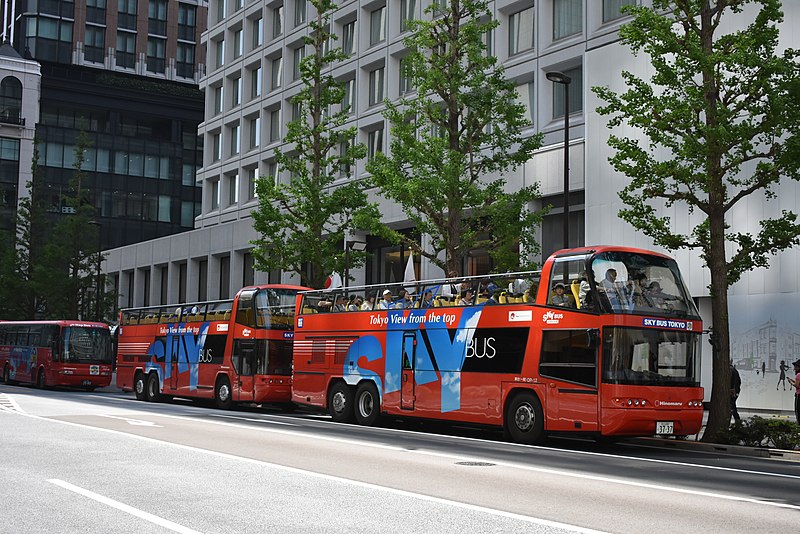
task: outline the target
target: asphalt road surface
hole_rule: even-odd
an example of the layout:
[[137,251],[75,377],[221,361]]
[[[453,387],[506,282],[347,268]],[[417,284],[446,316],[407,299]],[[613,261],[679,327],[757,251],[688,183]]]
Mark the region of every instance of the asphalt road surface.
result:
[[128,394],[55,391],[0,385],[0,533],[113,532],[253,533],[274,532],[648,532],[797,532],[800,519],[800,462],[645,447],[624,443],[604,449],[587,440],[552,440],[545,446],[535,447],[504,443],[499,433],[460,427],[389,421],[378,429],[336,424],[323,415],[306,412],[287,414],[268,407],[222,411],[185,401],[157,404],[138,402]]

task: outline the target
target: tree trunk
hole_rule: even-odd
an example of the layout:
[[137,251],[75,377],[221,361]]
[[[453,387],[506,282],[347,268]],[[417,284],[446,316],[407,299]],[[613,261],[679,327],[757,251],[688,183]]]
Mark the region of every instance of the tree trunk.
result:
[[730,402],[730,345],[729,334],[727,266],[725,254],[725,222],[723,213],[713,213],[709,215],[710,231],[710,246],[708,260],[711,276],[712,317],[714,337],[718,346],[711,351],[713,355],[712,368],[712,387],[708,422],[702,440],[712,442],[719,432],[728,429],[731,415]]

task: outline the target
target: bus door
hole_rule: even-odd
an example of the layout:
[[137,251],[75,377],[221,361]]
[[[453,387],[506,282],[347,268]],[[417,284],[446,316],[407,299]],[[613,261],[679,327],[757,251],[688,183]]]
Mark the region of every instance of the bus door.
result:
[[175,389],[179,388],[179,362],[180,356],[182,353],[187,360],[187,366],[188,364],[188,355],[185,350],[181,350],[183,337],[174,335],[170,337],[172,346],[168,349],[167,353],[170,357],[171,362],[165,362],[165,365],[171,365],[170,382],[170,388]]
[[540,361],[540,375],[547,386],[545,415],[548,430],[561,431],[599,431],[599,409],[600,403],[598,385],[597,352],[596,331],[583,329],[575,330],[551,330],[542,332],[542,349]]
[[416,333],[405,333],[403,337],[402,350],[402,373],[401,396],[401,409],[413,410],[415,399],[415,380],[414,376],[415,360]]
[[238,381],[237,387],[238,393],[236,400],[241,401],[250,401],[254,400],[255,388],[254,380],[256,341],[252,339],[239,339],[234,340],[233,357],[233,361],[237,376],[236,380]]

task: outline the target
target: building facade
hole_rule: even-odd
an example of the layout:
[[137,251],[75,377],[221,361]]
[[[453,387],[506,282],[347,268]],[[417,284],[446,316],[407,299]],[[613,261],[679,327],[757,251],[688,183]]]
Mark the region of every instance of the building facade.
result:
[[[290,98],[300,90],[298,65],[305,52],[301,40],[308,31],[308,20],[315,15],[304,0],[247,1],[243,0],[212,0],[209,7],[209,25],[202,38],[208,53],[207,75],[199,82],[205,94],[205,119],[200,128],[205,157],[197,177],[203,188],[202,211],[192,231],[110,251],[104,269],[119,279],[120,307],[228,297],[246,283],[280,280],[278,275],[254,271],[250,242],[256,238],[249,213],[257,207],[254,178],[267,175],[281,181],[274,159],[275,148],[282,148],[287,123],[293,118]],[[544,145],[530,161],[506,178],[510,188],[538,183],[543,205],[553,205],[538,235],[544,255],[562,247],[564,131],[564,88],[546,79],[547,72],[559,71],[569,76],[569,132],[570,246],[610,243],[653,248],[652,241],[616,216],[623,205],[617,194],[627,181],[610,166],[607,120],[594,110],[601,104],[590,88],[606,85],[619,92],[625,89],[620,73],[626,70],[645,77],[651,68],[645,55],[634,56],[619,40],[618,28],[629,19],[620,14],[621,5],[652,2],[644,0],[492,0],[488,5],[500,24],[487,43],[514,82],[532,125],[524,134],[543,133]],[[346,85],[346,101],[352,111],[351,121],[371,153],[388,149],[388,125],[382,116],[384,97],[395,101],[409,89],[399,72],[404,53],[405,19],[425,17],[424,10],[433,0],[341,0],[332,21],[332,30],[351,58],[332,67],[333,74]],[[747,273],[731,290],[732,302],[749,302],[754,296],[781,303],[783,310],[800,302],[800,275],[798,251],[792,250],[776,255],[769,268]],[[406,252],[366,236],[351,236],[365,242],[374,259],[364,268],[353,271],[357,283],[400,280]],[[781,184],[777,200],[749,199],[730,217],[750,229],[757,227],[761,217],[797,208],[800,192],[795,182]],[[709,276],[696,252],[677,252],[676,256],[704,317],[710,318]],[[796,47],[799,41],[791,27],[800,19],[800,4],[784,1],[783,45]],[[402,229],[411,226],[400,208],[376,196],[386,224]],[[736,315],[746,308],[731,306],[732,325],[746,333],[765,320]],[[703,384],[711,386],[710,346],[704,342]],[[442,275],[423,261],[420,275],[424,278]],[[467,272],[478,274],[486,267],[478,261],[466,267]],[[675,211],[673,221],[687,227],[691,219]],[[365,162],[358,163],[349,179],[363,175]],[[793,332],[800,331],[799,318],[784,327]],[[752,13],[744,12],[736,22],[744,24]]]
[[[75,154],[78,136],[84,134],[88,140],[82,172],[86,173],[90,197],[97,211],[103,248],[112,248],[193,229],[195,216],[200,213],[201,189],[195,180],[202,156],[202,145],[198,142],[197,127],[203,119],[203,96],[197,85],[205,70],[205,50],[199,39],[206,24],[207,5],[206,1],[124,0],[27,1],[4,1],[5,38],[23,58],[41,65],[41,88],[37,103],[37,113],[28,124],[35,129],[41,176],[48,208],[54,217],[71,211],[63,198],[75,171]],[[19,160],[21,172],[30,172],[31,154]],[[28,194],[22,186],[17,195]]]

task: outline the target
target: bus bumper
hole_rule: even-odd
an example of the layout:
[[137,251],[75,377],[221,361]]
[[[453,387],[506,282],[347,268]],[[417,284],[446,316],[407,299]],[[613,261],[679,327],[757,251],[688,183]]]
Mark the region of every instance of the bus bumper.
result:
[[[702,428],[703,412],[702,408],[690,408],[679,410],[673,410],[638,408],[608,408],[603,411],[601,430],[601,434],[611,436],[637,436],[670,435],[680,436],[697,434]],[[662,434],[656,430],[659,422],[667,424],[661,426]],[[669,423],[672,423],[672,433],[663,431],[669,428]]]

